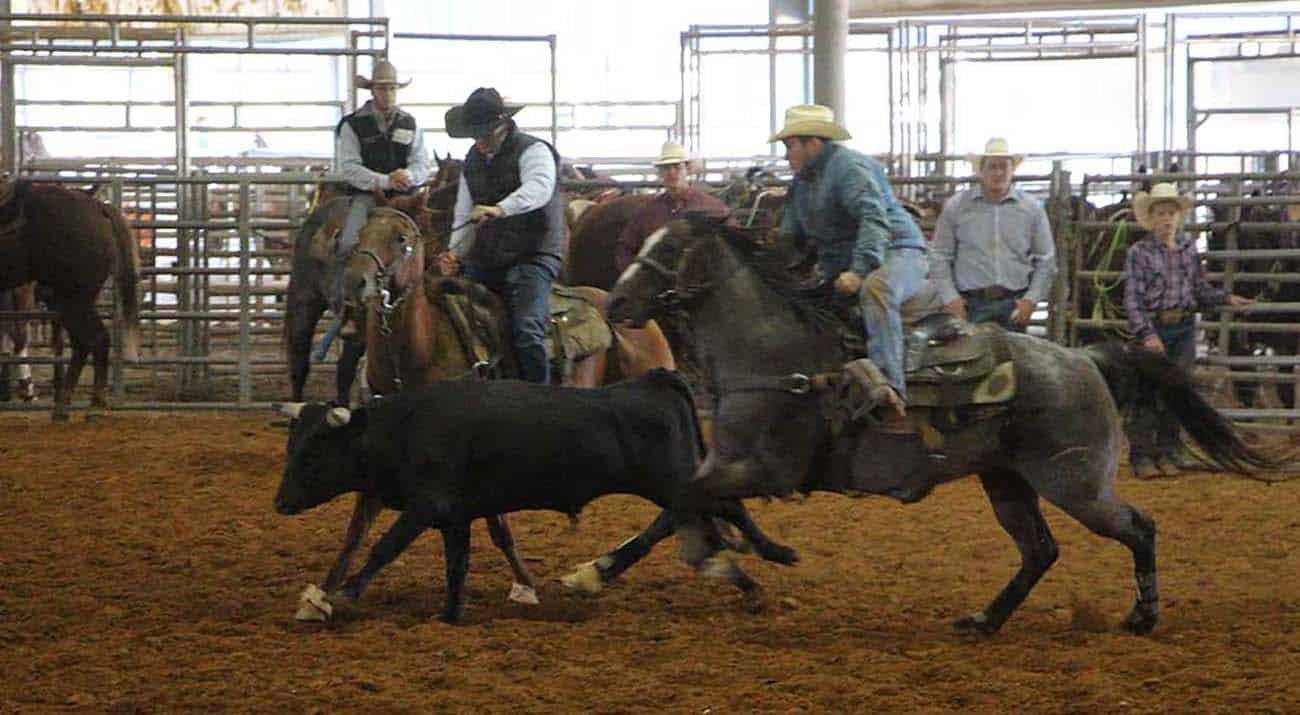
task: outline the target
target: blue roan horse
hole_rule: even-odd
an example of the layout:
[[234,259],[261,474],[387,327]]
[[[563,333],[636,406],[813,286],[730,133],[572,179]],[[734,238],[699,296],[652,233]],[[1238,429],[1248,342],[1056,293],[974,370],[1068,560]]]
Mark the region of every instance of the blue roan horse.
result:
[[1138,596],[1123,626],[1134,633],[1149,633],[1158,619],[1155,521],[1117,496],[1114,487],[1121,447],[1121,423],[1112,394],[1149,389],[1170,405],[1191,435],[1220,466],[1239,471],[1273,464],[1244,445],[1220,415],[1193,392],[1192,385],[1163,356],[1117,345],[1075,351],[1042,339],[996,330],[985,337],[1014,369],[1014,397],[996,406],[956,406],[937,421],[942,447],[915,434],[885,434],[858,420],[838,428],[824,415],[817,382],[801,376],[838,376],[847,359],[839,325],[794,289],[781,261],[746,237],[705,221],[678,221],[648,238],[633,266],[619,279],[607,303],[610,320],[638,323],[675,307],[686,309],[696,338],[697,360],[707,370],[715,398],[715,447],[682,496],[685,504],[702,497],[742,498],[814,491],[885,494],[910,502],[925,497],[935,485],[977,473],[1000,522],[1022,553],[1022,567],[988,607],[956,622],[955,627],[990,633],[1000,628],[1058,556],[1058,548],[1038,507],[1040,495],[1096,533],[1122,542],[1133,553]]

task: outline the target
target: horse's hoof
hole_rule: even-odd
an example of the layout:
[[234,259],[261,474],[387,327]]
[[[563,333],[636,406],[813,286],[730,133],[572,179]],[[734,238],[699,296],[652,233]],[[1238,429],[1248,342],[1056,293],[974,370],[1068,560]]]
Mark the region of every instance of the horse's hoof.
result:
[[975,613],[952,621],[952,626],[958,631],[970,633],[977,633],[983,635],[991,635],[997,632],[998,626],[990,622],[984,611]]
[[70,419],[70,415],[65,411],[55,410],[52,414],[52,421],[57,422],[68,422]]
[[1145,608],[1139,604],[1134,607],[1121,625],[1124,630],[1135,635],[1146,635],[1152,632],[1158,620],[1158,613]]
[[294,618],[299,621],[305,621],[324,622],[329,620],[333,613],[333,607],[323,591],[314,584],[308,584],[300,595],[299,600],[299,606]]
[[37,397],[35,386],[32,380],[19,380],[17,390],[19,395],[23,402],[33,402]]
[[512,584],[508,600],[527,605],[538,605],[540,602],[533,587],[516,582]]
[[440,615],[439,620],[449,625],[460,625],[463,609],[458,607],[459,608],[448,609],[444,609]]
[[783,565],[792,566],[798,563],[800,559],[797,551],[791,547],[781,546],[775,546],[761,555],[767,560]]
[[603,587],[603,581],[598,570],[593,562],[588,562],[579,566],[571,573],[561,577],[560,582],[567,588],[573,591],[593,595],[600,592]]

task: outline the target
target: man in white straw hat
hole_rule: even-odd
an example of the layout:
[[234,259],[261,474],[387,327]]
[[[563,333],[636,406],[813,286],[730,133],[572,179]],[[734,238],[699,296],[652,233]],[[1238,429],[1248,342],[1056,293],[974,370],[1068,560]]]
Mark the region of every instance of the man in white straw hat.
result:
[[615,265],[620,274],[630,265],[647,237],[673,219],[695,212],[724,217],[730,211],[724,202],[711,195],[693,188],[689,180],[690,161],[683,146],[675,141],[667,141],[662,145],[659,155],[652,163],[665,188],[649,202],[636,212],[618,236],[615,252]]
[[[1150,233],[1128,249],[1125,262],[1125,307],[1130,330],[1146,349],[1168,356],[1180,370],[1189,370],[1195,358],[1195,315],[1198,311],[1223,305],[1238,306],[1248,305],[1256,301],[1228,293],[1209,284],[1194,240],[1182,231],[1182,225],[1193,205],[1192,197],[1180,194],[1173,183],[1155,184],[1149,193],[1138,193],[1133,202],[1134,218]],[[1172,475],[1178,472],[1176,453],[1180,446],[1178,421],[1163,404],[1157,403],[1139,411],[1129,428],[1130,460],[1136,477],[1147,478],[1161,474]]]
[[797,241],[814,240],[818,254],[818,269],[825,280],[833,281],[837,293],[856,296],[862,308],[868,341],[868,358],[878,366],[888,382],[889,404],[882,417],[886,431],[906,431],[902,325],[898,307],[925,285],[928,266],[926,245],[922,232],[895,197],[883,167],[872,158],[835,142],[851,138],[849,133],[836,123],[832,109],[819,105],[795,105],[786,110],[784,127],[768,140],[782,142],[795,177],[781,223],[780,233]]
[[1013,187],[1013,175],[1024,156],[1011,153],[1007,140],[997,137],[989,139],[982,154],[967,155],[979,179],[978,187],[959,192],[947,201],[937,223],[932,244],[931,277],[948,312],[976,323],[995,322],[1010,330],[1023,333],[1037,304],[1048,298],[1057,269],[1054,244],[1047,215],[1040,203]]
[[444,274],[453,274],[460,269],[504,298],[510,319],[512,339],[521,379],[545,384],[550,378],[545,342],[551,288],[560,271],[567,247],[563,197],[557,180],[561,156],[547,141],[520,131],[513,118],[524,106],[506,102],[495,88],[474,89],[465,102],[446,111],[445,125],[451,137],[475,139],[465,158],[454,211],[449,251],[438,258]]
[[[397,90],[410,84],[410,80],[400,83],[395,66],[383,59],[375,62],[371,78],[355,76],[357,87],[370,90],[372,98],[356,111],[343,117],[335,128],[335,169],[345,177],[346,192],[352,197],[349,211],[339,235],[336,255],[341,264],[357,245],[359,233],[375,203],[372,191],[377,188],[389,196],[414,191],[428,177],[428,161],[422,135],[413,116],[401,110],[396,104]],[[344,300],[341,270],[336,287],[335,323],[326,335],[331,337],[342,325]],[[328,336],[317,350],[317,359],[323,359],[329,345]]]

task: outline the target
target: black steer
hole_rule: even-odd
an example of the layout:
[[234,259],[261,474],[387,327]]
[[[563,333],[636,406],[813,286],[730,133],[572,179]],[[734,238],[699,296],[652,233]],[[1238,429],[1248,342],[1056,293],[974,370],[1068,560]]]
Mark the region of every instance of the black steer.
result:
[[703,511],[685,515],[674,510],[681,487],[693,476],[702,447],[688,386],[674,373],[657,369],[641,377],[598,389],[577,389],[509,381],[450,381],[372,401],[369,406],[352,410],[312,403],[294,406],[287,462],[274,505],[281,514],[297,514],[348,492],[377,492],[384,506],[403,512],[373,548],[363,569],[346,580],[333,598],[357,600],[378,571],[399,555],[424,529],[437,528],[443,533],[447,576],[447,599],[441,618],[452,623],[461,616],[463,585],[468,568],[470,524],[473,519],[527,509],[548,509],[574,514],[598,496],[621,493],[642,496],[665,510],[644,532],[593,563],[601,582],[614,578],[674,530],[685,527],[693,537],[684,555],[690,564],[724,576],[749,594],[757,587],[733,562],[709,558],[722,546],[710,516],[722,518],[736,525],[764,558],[788,565],[797,559],[792,549],[771,542],[755,525],[739,500],[706,505]]

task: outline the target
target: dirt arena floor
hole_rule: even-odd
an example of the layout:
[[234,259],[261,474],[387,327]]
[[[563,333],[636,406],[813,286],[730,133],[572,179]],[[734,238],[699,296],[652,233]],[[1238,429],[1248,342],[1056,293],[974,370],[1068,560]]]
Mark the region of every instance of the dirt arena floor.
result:
[[528,513],[514,517],[516,536],[542,586],[540,607],[507,603],[509,574],[481,525],[476,525],[465,624],[455,628],[436,621],[444,587],[440,538],[427,534],[375,581],[356,613],[325,627],[293,621],[298,591],[321,579],[340,542],[350,498],[292,519],[272,512],[286,435],[269,414],[115,414],[53,426],[46,415],[0,414],[0,712],[232,710],[274,712],[997,712],[1298,712],[1300,700],[1300,480],[1272,485],[1204,473],[1145,483],[1122,476],[1120,492],[1158,520],[1163,618],[1152,637],[1129,637],[1116,627],[1133,600],[1132,564],[1123,546],[1093,536],[1049,506],[1044,510],[1061,545],[1061,559],[999,635],[985,639],[957,635],[948,622],[987,603],[1019,563],[974,479],[943,487],[920,505],[819,495],[800,503],[752,504],[763,527],[800,550],[803,563],[789,569],[739,557],[766,589],[766,610],[750,614],[727,587],[695,577],[676,559],[672,540],[595,598],[569,594],[555,580],[571,566],[606,551],[651,521],[653,508],[632,498],[608,498],[589,507],[576,534],[560,514]]

